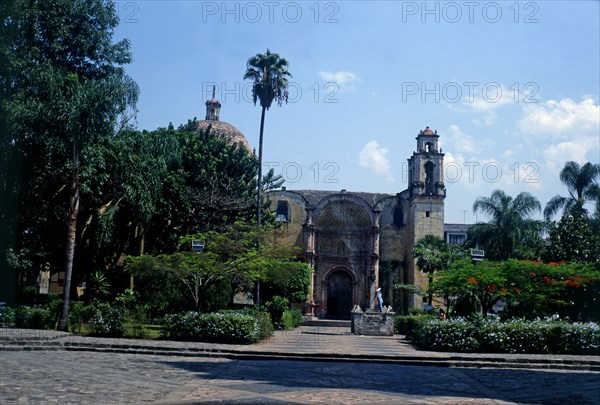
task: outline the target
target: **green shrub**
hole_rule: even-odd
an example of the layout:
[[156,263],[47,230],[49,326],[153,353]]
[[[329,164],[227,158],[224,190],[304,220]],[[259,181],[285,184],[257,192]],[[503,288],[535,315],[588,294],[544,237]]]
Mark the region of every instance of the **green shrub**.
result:
[[303,319],[302,312],[297,309],[288,309],[284,311],[282,318],[282,326],[284,330],[290,330],[295,328],[301,324]]
[[478,342],[475,336],[476,329],[473,324],[463,319],[459,318],[448,321],[443,321],[436,319],[432,319],[418,323],[415,329],[415,335],[417,335],[417,342],[421,345],[431,350],[467,352],[475,352],[478,348]]
[[15,309],[11,307],[7,306],[5,302],[0,302],[0,326],[9,326],[14,325],[15,321]]
[[525,353],[584,354],[600,354],[600,327],[595,323],[570,323],[562,321],[540,320],[529,321],[517,319],[506,322],[502,322],[496,319],[470,319],[456,318],[445,321],[434,319],[421,319],[408,321],[398,320],[397,327],[412,328],[410,339],[424,348],[430,350],[464,352]]
[[146,325],[148,310],[149,306],[145,305],[136,305],[135,308],[128,310],[126,319],[127,319],[125,334],[126,337],[140,339],[147,338],[149,335],[149,331]]
[[53,314],[47,308],[35,307],[33,308],[25,306],[18,306],[14,313],[14,319],[15,327],[19,328],[38,329],[54,329],[55,325],[55,320]]
[[111,306],[109,303],[94,303],[92,316],[90,320],[90,324],[91,334],[98,336],[122,337],[124,333],[124,318],[122,310],[120,307]]
[[394,319],[394,323],[395,333],[405,335],[406,339],[412,340],[414,337],[414,330],[418,323],[437,318],[433,315],[427,315],[424,313],[416,315],[412,315],[396,316]]
[[271,336],[273,333],[273,325],[270,314],[264,311],[256,311],[254,315],[257,319],[259,330],[258,335],[258,339],[261,340]]
[[83,325],[89,323],[94,313],[94,306],[78,301],[71,301],[69,310],[68,319],[69,331],[74,332],[81,333]]
[[50,310],[43,308],[36,307],[30,309],[28,323],[27,327],[34,329],[55,329],[54,317]]
[[428,310],[420,308],[409,308],[408,311],[408,315],[411,316],[422,315],[426,315],[431,314],[433,310]]
[[600,355],[600,325],[592,322],[587,322],[585,323],[573,323],[560,334],[560,346],[564,351],[564,353]]
[[166,316],[163,325],[162,336],[167,338],[179,340],[187,340],[246,344],[255,342],[259,340],[259,323],[257,317],[233,312],[231,313],[221,313],[201,314],[190,311]]
[[259,309],[255,307],[247,307],[247,308],[236,310],[223,310],[218,312],[223,313],[233,313],[252,316],[256,318],[258,323],[259,331],[258,340],[262,340],[272,335],[274,329],[270,313],[263,308]]
[[29,313],[31,308],[23,305],[21,305],[15,308],[14,317],[15,327],[20,328],[27,328],[28,326]]
[[271,315],[272,323],[277,327],[282,328],[282,319],[284,312],[290,308],[290,303],[288,299],[280,296],[273,296],[271,300],[265,304],[268,310]]

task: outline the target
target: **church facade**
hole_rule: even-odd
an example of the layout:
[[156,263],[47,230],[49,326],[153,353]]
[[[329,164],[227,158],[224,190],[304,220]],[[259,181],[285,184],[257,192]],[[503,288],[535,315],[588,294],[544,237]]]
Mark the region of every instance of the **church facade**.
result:
[[[349,318],[352,308],[357,304],[364,309],[372,307],[377,288],[381,287],[384,294],[384,304],[403,314],[410,308],[423,308],[424,298],[402,290],[394,290],[392,285],[399,283],[416,285],[424,289],[428,286],[428,277],[419,270],[412,255],[412,247],[427,234],[445,238],[444,201],[446,194],[443,178],[443,154],[439,146],[439,135],[428,127],[419,132],[416,138],[416,149],[408,160],[408,188],[396,194],[384,194],[364,192],[301,190],[272,190],[263,195],[280,226],[274,231],[272,242],[299,248],[302,258],[312,269],[311,289],[304,310],[306,316]],[[253,153],[244,135],[232,125],[220,119],[221,103],[216,99],[214,87],[212,98],[206,102],[206,115],[204,120],[198,122],[198,130],[206,130],[209,126],[214,134],[221,136]]]
[[355,305],[360,305],[363,309],[372,307],[377,288],[381,287],[384,292],[384,305],[392,305],[395,311],[404,312],[413,307],[422,308],[424,304],[423,298],[403,290],[392,290],[395,283],[412,284],[426,289],[429,279],[418,268],[412,255],[412,248],[420,239],[429,234],[444,238],[444,201],[446,193],[443,180],[443,154],[439,147],[439,135],[428,127],[417,134],[416,150],[408,161],[408,189],[394,195],[341,190],[336,192],[309,190],[273,190],[264,194],[277,221],[281,224],[275,232],[274,242],[300,248],[304,259],[312,269],[311,293],[306,303],[305,314],[309,316],[340,318],[350,318],[350,312]]

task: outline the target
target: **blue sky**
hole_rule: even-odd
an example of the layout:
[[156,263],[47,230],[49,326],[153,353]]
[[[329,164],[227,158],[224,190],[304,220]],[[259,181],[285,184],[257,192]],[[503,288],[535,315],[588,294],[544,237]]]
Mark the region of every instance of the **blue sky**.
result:
[[267,111],[263,162],[285,176],[287,189],[321,189],[396,193],[406,188],[407,160],[415,149],[417,132],[427,126],[438,131],[445,155],[446,222],[469,223],[484,219],[473,214],[472,201],[499,188],[514,196],[523,191],[531,192],[544,204],[555,194],[567,195],[557,177],[566,160],[600,163],[600,10],[598,1],[499,1],[495,2],[331,1],[117,1],[121,23],[114,36],[131,40],[134,62],[126,70],[141,87],[137,128],[151,130],[195,118],[204,119],[205,105],[214,84],[222,104],[221,119],[239,128],[254,148],[258,146],[260,108],[252,106],[249,83],[242,80],[248,58],[269,48],[289,60],[292,75],[289,104]]

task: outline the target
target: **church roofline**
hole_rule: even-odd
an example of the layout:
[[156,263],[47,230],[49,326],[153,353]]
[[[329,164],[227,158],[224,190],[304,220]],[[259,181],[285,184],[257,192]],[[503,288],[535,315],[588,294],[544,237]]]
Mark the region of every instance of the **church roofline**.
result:
[[388,198],[396,198],[397,194],[378,193],[360,192],[344,191],[346,190],[338,191],[316,190],[271,190],[265,194],[274,194],[284,192],[292,193],[301,196],[309,207],[315,207],[322,201],[328,197],[349,196],[360,199],[369,206],[374,209],[381,200]]

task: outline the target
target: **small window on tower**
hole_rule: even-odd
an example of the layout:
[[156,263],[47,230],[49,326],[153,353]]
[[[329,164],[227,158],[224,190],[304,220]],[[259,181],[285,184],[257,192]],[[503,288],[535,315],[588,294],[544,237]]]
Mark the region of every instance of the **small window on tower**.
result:
[[289,206],[287,201],[281,200],[277,202],[276,216],[275,221],[278,222],[289,222]]
[[426,213],[426,217],[430,217],[430,211],[426,211],[425,215]]

